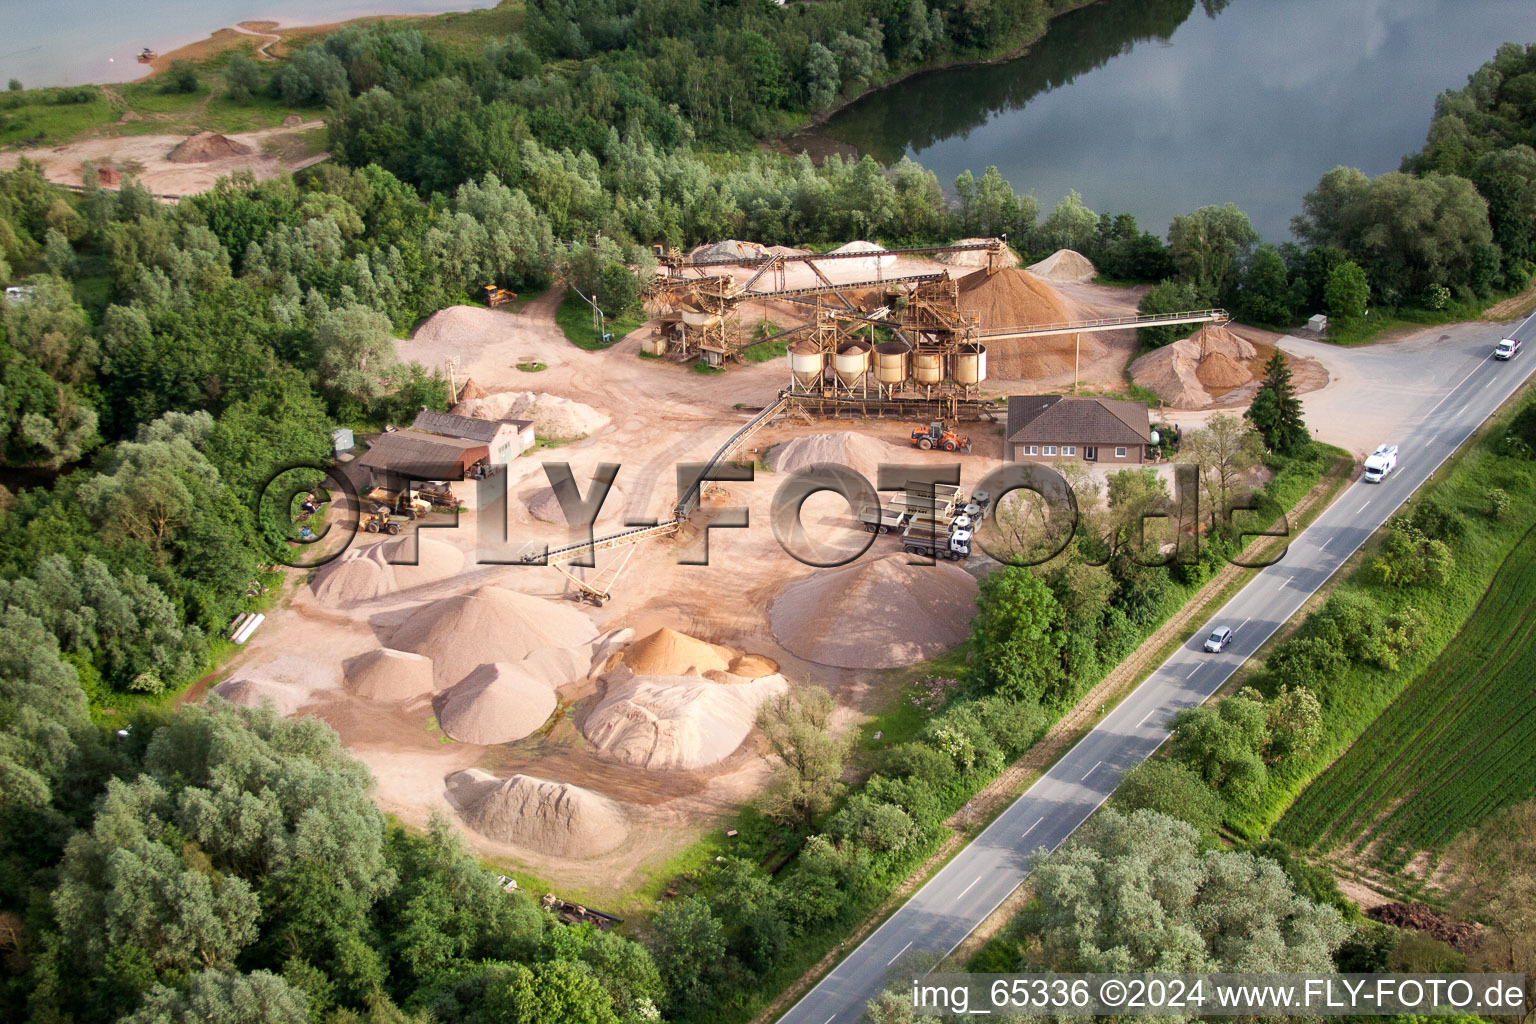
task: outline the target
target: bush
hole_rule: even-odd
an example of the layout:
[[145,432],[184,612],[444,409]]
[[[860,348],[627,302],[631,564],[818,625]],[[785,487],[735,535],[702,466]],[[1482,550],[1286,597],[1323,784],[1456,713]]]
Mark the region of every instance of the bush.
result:
[[1158,759],[1143,762],[1125,774],[1115,796],[1116,801],[1126,814],[1145,808],[1186,821],[1205,835],[1213,834],[1219,825],[1225,809],[1224,802],[1193,770],[1178,761]]
[[1488,518],[1496,521],[1504,519],[1511,510],[1511,500],[1508,492],[1501,488],[1495,487],[1489,489],[1486,495]]
[[161,93],[174,94],[189,94],[197,91],[199,84],[195,66],[189,61],[185,60],[178,60],[173,62],[160,89]]
[[1371,565],[1372,574],[1377,581],[1385,585],[1399,588],[1423,585],[1439,586],[1445,583],[1454,567],[1454,557],[1445,542],[1425,536],[1410,526],[1402,526],[1388,534],[1381,551]]

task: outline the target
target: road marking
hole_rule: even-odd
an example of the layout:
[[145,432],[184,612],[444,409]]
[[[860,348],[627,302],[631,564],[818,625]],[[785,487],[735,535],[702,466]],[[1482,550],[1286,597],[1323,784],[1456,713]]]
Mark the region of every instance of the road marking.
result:
[[1288,587],[1292,584],[1295,578],[1296,577],[1292,576],[1287,578],[1286,583],[1282,586]]
[[969,885],[956,898],[957,901],[965,896],[973,886],[974,887],[980,880],[980,876],[979,876]]
[[1021,838],[1025,837],[1037,826],[1043,821],[1043,816],[1042,816],[1021,834]]
[[1433,443],[1439,435],[1435,434],[1430,436],[1430,438],[1426,441],[1426,445]]
[[1486,384],[1485,382],[1484,389],[1490,386],[1495,381],[1491,378]]
[[[1244,622],[1237,628],[1240,630],[1248,624],[1251,620],[1251,616],[1242,621]],[[1236,630],[1233,631],[1236,632]]]
[[1194,674],[1199,671],[1200,665],[1196,664],[1186,676],[1187,680],[1193,677]]
[[1364,512],[1365,509],[1371,504],[1371,500],[1367,500],[1360,508],[1357,512],[1357,515]]
[[914,940],[907,943],[900,951],[888,961],[886,966],[888,967],[892,964],[912,945]]
[[1137,723],[1137,728],[1139,728],[1147,722],[1152,716],[1158,712],[1159,708],[1155,708],[1148,712],[1141,721]]
[[1319,551],[1325,550],[1333,538],[1331,535],[1328,540],[1324,541],[1324,543],[1319,547]]
[[831,1024],[831,1021],[834,1020],[837,1015],[835,1013],[827,1019],[823,1024]]
[[1449,391],[1424,415],[1424,419],[1428,419],[1429,415],[1434,412],[1450,397],[1477,371],[1486,360],[1480,360],[1478,365],[1473,368],[1462,380]]
[[1084,781],[1103,763],[1101,759],[1083,775],[1080,781]]

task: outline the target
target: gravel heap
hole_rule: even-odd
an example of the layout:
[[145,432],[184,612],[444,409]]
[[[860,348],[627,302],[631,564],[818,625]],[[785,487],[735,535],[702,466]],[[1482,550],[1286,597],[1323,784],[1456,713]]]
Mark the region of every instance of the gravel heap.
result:
[[845,431],[802,436],[776,447],[771,454],[772,467],[775,473],[793,473],[819,463],[832,463],[848,467],[860,473],[873,484],[876,480],[878,466],[881,462],[892,463],[903,461],[903,451],[881,440],[857,433]]
[[1084,283],[1092,281],[1098,274],[1097,268],[1085,257],[1071,249],[1060,249],[1045,259],[1027,267],[1028,272],[1043,280],[1060,283]]
[[[391,647],[431,657],[439,688],[456,685],[483,664],[501,662],[517,664],[541,648],[577,648],[591,643],[598,631],[584,614],[566,605],[493,586],[484,586],[466,594],[427,604],[415,610],[410,618],[396,628],[390,639]],[[544,679],[551,690],[569,680]]]
[[587,437],[610,423],[609,417],[590,406],[565,398],[541,392],[509,391],[458,403],[452,410],[454,414],[492,420],[507,419],[532,421],[537,437],[569,440]]
[[[988,273],[985,269],[972,272],[958,281],[958,300],[961,313],[979,318],[983,330],[1046,325],[1090,318],[1046,282],[1024,270],[1014,268]],[[1009,340],[986,340],[989,378],[1031,380],[1072,373],[1075,357],[1085,365],[1104,357],[1109,350],[1096,334],[1066,334]]]
[[625,816],[619,805],[603,796],[577,786],[515,774],[503,781],[476,768],[452,774],[447,781],[448,795],[467,824],[485,837],[553,856],[584,858],[605,854],[621,844],[627,835]]
[[351,659],[344,664],[344,674],[347,687],[358,696],[376,700],[394,701],[411,699],[430,693],[435,689],[431,659],[421,655],[382,647]]
[[494,663],[480,665],[460,683],[439,696],[434,703],[438,723],[449,737],[460,742],[487,745],[513,742],[534,732],[547,721],[557,705],[553,687],[521,665]]
[[966,571],[951,563],[908,566],[905,552],[874,560],[863,559],[836,570],[820,570],[787,585],[768,608],[772,634],[785,649],[808,661],[843,668],[888,668],[908,665],[934,656],[960,643],[968,635],[969,623],[975,611],[976,582]]

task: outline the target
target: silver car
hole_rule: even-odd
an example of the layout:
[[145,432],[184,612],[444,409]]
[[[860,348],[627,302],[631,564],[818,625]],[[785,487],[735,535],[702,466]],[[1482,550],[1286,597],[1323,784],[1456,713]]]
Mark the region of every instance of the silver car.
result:
[[1203,649],[1210,653],[1220,653],[1230,642],[1233,636],[1233,630],[1227,627],[1217,627],[1204,642]]

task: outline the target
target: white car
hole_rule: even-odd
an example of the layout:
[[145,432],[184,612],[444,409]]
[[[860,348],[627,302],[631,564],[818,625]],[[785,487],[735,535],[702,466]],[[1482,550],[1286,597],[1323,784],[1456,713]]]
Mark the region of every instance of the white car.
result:
[[1210,653],[1219,653],[1230,643],[1234,631],[1230,628],[1222,626],[1215,629],[1206,639],[1203,646],[1204,651]]
[[1522,346],[1520,339],[1506,338],[1499,341],[1493,353],[1495,359],[1507,361],[1520,352]]

